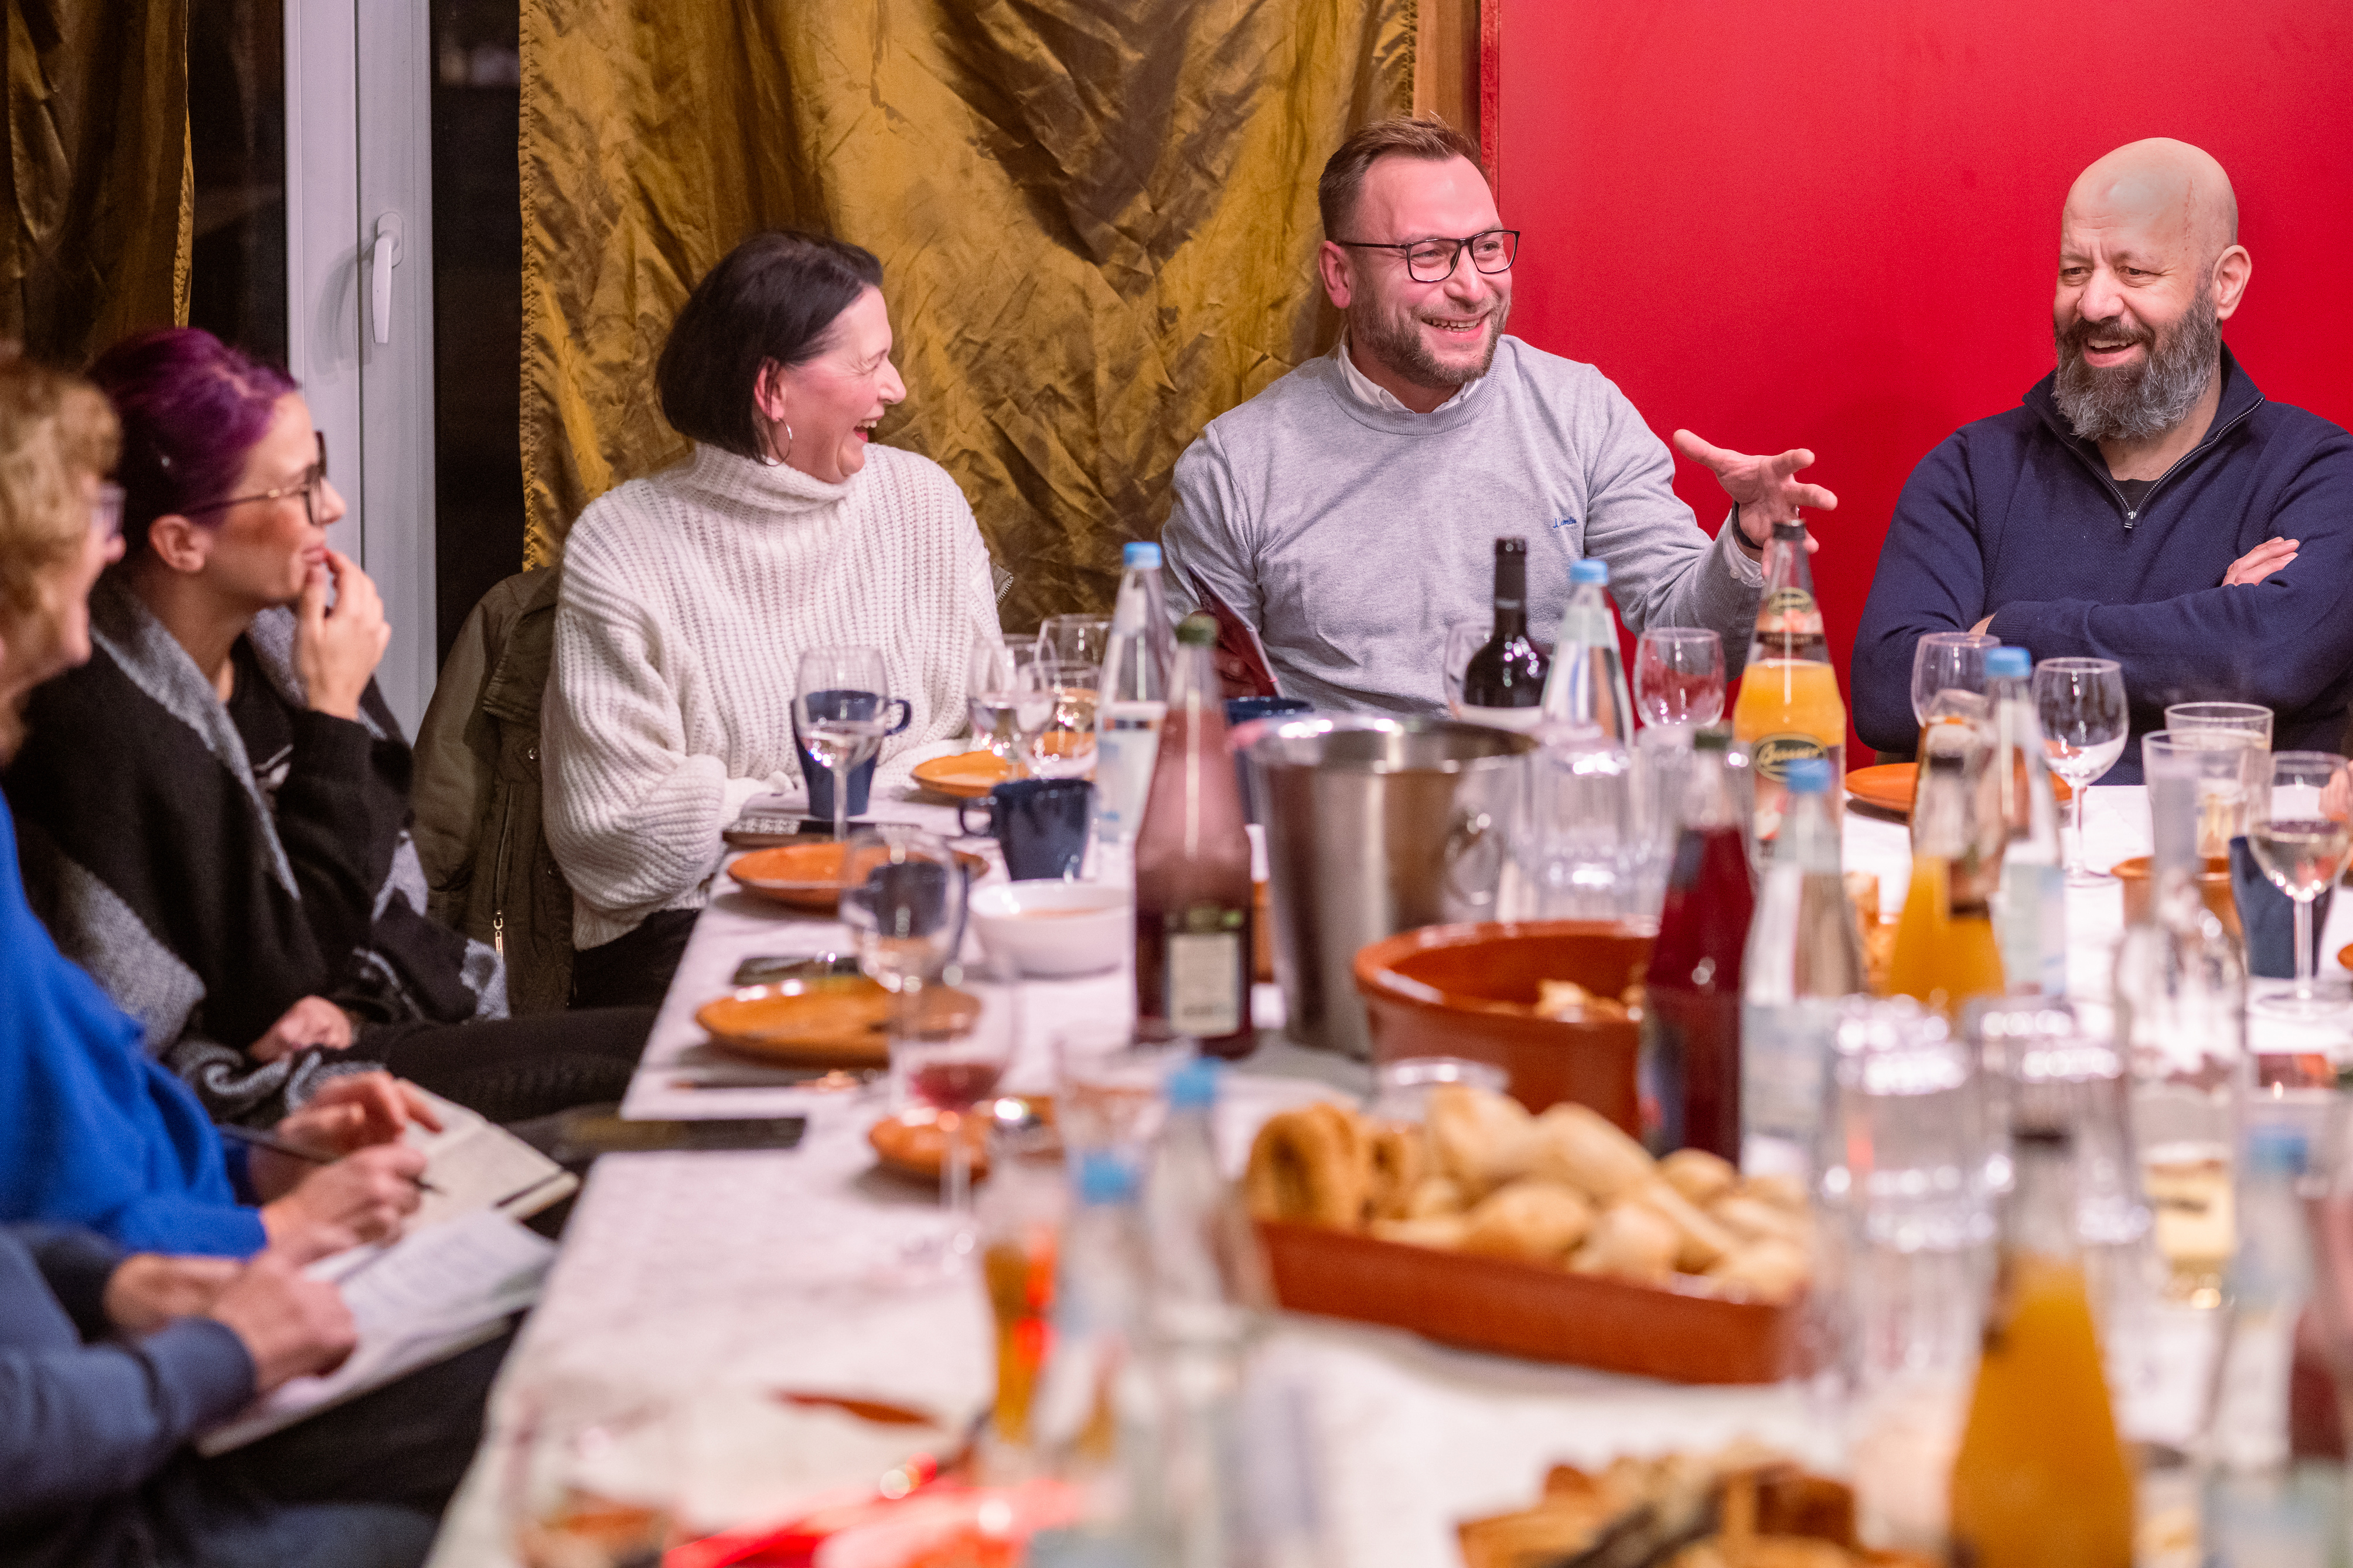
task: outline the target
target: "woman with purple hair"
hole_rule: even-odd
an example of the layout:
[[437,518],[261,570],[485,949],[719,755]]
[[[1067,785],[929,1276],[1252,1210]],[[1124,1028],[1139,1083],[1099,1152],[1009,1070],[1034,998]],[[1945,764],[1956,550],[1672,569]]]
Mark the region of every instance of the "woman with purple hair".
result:
[[344,513],[302,395],[284,374],[190,328],[134,336],[103,354],[90,373],[121,416],[124,556],[90,595],[92,660],[37,690],[28,708],[30,735],[5,783],[21,826],[27,892],[61,947],[145,1027],[147,1048],[190,1083],[217,1120],[268,1123],[305,1101],[326,1077],[382,1067],[503,1121],[619,1096],[651,1022],[645,1009],[508,1019],[500,956],[427,918],[425,880],[408,831],[411,752],[372,678],[391,636],[374,586],[357,564],[327,544],[327,529]]

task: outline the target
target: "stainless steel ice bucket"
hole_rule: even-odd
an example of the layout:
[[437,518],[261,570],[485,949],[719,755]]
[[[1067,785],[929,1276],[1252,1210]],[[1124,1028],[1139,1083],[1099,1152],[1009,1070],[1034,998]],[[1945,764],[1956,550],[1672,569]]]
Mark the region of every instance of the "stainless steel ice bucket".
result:
[[1235,731],[1265,816],[1276,973],[1286,1002],[1288,1036],[1304,1044],[1368,1058],[1371,1044],[1365,1005],[1354,988],[1352,963],[1361,945],[1402,931],[1433,923],[1493,918],[1497,884],[1505,860],[1505,832],[1522,774],[1518,761],[1536,747],[1528,735],[1449,720],[1320,713],[1290,720],[1263,719]]

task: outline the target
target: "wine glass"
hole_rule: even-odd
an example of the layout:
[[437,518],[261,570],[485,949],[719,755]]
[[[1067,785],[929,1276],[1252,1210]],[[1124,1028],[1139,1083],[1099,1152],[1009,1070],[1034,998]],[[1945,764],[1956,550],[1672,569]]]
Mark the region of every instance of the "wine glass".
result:
[[806,650],[798,663],[794,713],[801,744],[831,775],[835,842],[846,839],[851,774],[877,754],[889,730],[886,667],[881,650],[871,647],[830,646]]
[[1013,778],[1028,776],[1027,757],[1029,741],[1051,719],[1052,704],[1051,687],[1039,688],[1032,671],[1040,661],[1037,641],[983,636],[976,640],[967,663],[967,689],[970,717],[976,735],[983,739],[986,748],[1005,762]]
[[1065,614],[1048,616],[1041,624],[1036,639],[1041,659],[1060,663],[1100,667],[1105,660],[1112,621],[1108,616],[1081,614]]
[[2256,863],[2270,880],[2295,902],[2295,980],[2292,995],[2267,1003],[2264,1009],[2306,1018],[2334,1010],[2337,998],[2324,998],[2316,980],[2312,923],[2312,904],[2344,871],[2353,850],[2353,785],[2344,756],[2318,752],[2284,752],[2258,760],[2247,812],[2247,836]]
[[1029,684],[1051,696],[1043,723],[1033,732],[1024,732],[1025,755],[1032,774],[1041,777],[1083,777],[1094,765],[1100,673],[1097,665],[1040,659],[1029,667]]
[[676,1457],[681,1421],[661,1400],[641,1390],[578,1380],[520,1392],[500,1480],[512,1543],[521,1563],[533,1568],[652,1568],[679,1536],[674,1522],[681,1480]]
[[1706,628],[1654,627],[1642,632],[1638,642],[1633,679],[1636,709],[1646,725],[1685,730],[1715,722],[1724,712],[1725,688],[1725,657],[1720,634]]
[[2070,785],[2070,834],[2065,876],[2068,886],[2102,886],[2116,880],[2112,876],[2092,870],[2085,863],[2084,829],[2087,785],[2108,771],[2122,754],[2130,725],[2120,666],[2114,660],[2085,658],[2046,659],[2033,667],[2032,688],[2052,769]]
[[1953,688],[1985,696],[1987,684],[1985,667],[1987,651],[2000,645],[2000,637],[1979,633],[1943,632],[1924,635],[1916,644],[1911,681],[1911,699],[1917,723],[1926,723],[1929,705],[1938,691]]

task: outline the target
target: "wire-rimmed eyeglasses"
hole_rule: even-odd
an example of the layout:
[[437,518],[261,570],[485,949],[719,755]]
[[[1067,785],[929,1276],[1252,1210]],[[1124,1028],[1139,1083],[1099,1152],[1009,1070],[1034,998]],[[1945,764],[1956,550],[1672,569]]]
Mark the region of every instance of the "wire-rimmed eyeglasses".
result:
[[307,468],[298,483],[255,493],[179,509],[181,515],[193,516],[250,502],[276,500],[301,494],[308,520],[313,527],[318,525],[318,495],[326,479],[327,454],[323,431],[314,431],[317,446],[317,458],[313,465]]
[[1417,282],[1436,283],[1450,278],[1466,248],[1477,271],[1493,275],[1509,270],[1514,259],[1521,231],[1497,228],[1461,239],[1427,238],[1411,242],[1365,242],[1334,241],[1344,247],[1389,249],[1404,254],[1409,276]]

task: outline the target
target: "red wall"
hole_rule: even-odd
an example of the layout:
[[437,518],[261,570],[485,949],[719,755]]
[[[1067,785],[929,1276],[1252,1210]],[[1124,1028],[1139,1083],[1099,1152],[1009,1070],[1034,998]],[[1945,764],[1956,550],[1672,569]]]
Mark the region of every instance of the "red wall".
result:
[[[1679,426],[1743,451],[1815,450],[1813,478],[1841,497],[1837,513],[1818,520],[1815,569],[1841,673],[1899,487],[1919,458],[1959,424],[2008,408],[2052,365],[2049,324],[2060,205],[2075,174],[2107,149],[2144,135],[2172,135],[2205,147],[2232,175],[2253,268],[2250,289],[2225,338],[2265,395],[2353,425],[2353,5],[2306,0],[2244,0],[2217,7],[2181,0],[2099,1],[2072,8],[2009,0],[1827,5],[1761,0],[1484,0],[1500,13],[1489,57],[1499,193],[1504,221],[1524,230],[1511,331],[1540,347],[1597,364],[1625,390],[1662,437]],[[1709,471],[1679,459],[1678,490],[1713,531],[1726,505]]]

